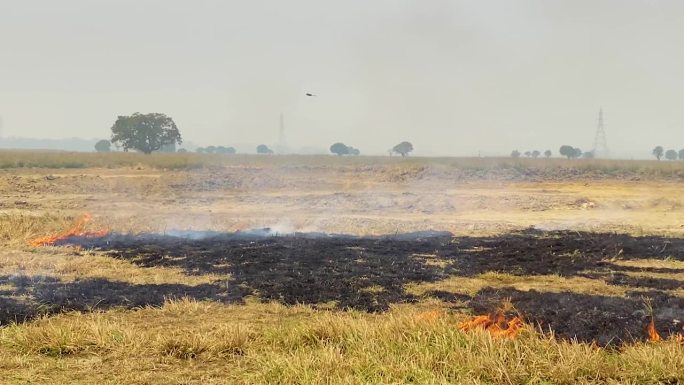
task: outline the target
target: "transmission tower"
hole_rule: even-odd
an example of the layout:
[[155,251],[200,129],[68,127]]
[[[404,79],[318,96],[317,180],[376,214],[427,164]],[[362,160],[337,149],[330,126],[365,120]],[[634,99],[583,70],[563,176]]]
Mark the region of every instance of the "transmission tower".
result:
[[278,143],[280,147],[284,147],[285,145],[285,132],[284,115],[282,112],[280,115],[280,122],[279,139],[279,143]]
[[609,158],[610,154],[607,143],[606,134],[605,130],[604,123],[603,109],[601,108],[599,112],[598,123],[594,144],[593,153],[596,158]]

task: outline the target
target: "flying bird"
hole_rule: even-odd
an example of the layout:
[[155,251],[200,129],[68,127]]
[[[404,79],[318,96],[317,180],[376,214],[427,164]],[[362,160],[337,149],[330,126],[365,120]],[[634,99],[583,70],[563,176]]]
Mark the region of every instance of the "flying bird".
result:
[[306,93],[306,96],[313,97],[317,96],[317,95],[310,93]]

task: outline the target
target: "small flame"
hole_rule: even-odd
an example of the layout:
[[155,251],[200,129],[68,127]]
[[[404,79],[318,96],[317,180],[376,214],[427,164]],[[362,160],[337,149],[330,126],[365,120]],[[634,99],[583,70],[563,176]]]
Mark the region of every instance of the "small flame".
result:
[[653,316],[651,316],[651,319],[647,327],[647,331],[649,336],[649,340],[652,342],[658,342],[662,340],[661,336],[658,333],[655,327],[655,320]]
[[46,246],[52,246],[71,237],[80,237],[93,238],[105,236],[109,234],[110,230],[106,229],[95,231],[85,231],[86,224],[92,219],[92,214],[86,213],[76,219],[76,220],[70,229],[60,234],[44,236],[29,241],[30,245],[35,247]]
[[462,331],[469,331],[478,329],[485,330],[494,336],[498,337],[515,338],[523,329],[524,323],[522,317],[516,316],[508,320],[502,312],[498,312],[492,315],[483,315],[477,316],[469,320],[458,323],[458,328]]

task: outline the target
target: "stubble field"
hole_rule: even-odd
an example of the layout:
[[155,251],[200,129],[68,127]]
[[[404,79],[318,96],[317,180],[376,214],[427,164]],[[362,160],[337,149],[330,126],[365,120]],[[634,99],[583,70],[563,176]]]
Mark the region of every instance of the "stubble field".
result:
[[[684,162],[391,158],[356,157],[238,156],[31,153],[6,151],[0,155],[0,343],[0,369],[5,383],[298,383],[681,383],[684,379],[684,294]],[[483,331],[461,332],[459,322],[502,309],[525,320],[523,330],[512,339]],[[93,214],[88,230],[108,230],[107,236],[66,238],[57,248],[29,245],[33,238],[63,232],[83,213]],[[650,342],[647,327],[652,320],[663,341]]]

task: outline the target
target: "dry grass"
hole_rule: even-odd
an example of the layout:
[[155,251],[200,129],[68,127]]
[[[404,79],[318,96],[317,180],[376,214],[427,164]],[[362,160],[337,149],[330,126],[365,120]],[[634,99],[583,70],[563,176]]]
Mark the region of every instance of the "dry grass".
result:
[[684,269],[684,261],[681,261],[673,259],[642,259],[640,260],[617,260],[613,262],[615,265],[620,266],[640,268],[647,269],[651,268],[660,269]]
[[0,244],[19,247],[26,246],[28,240],[48,234],[57,233],[65,230],[72,224],[75,217],[65,215],[53,214],[29,215],[14,213],[5,213],[0,215]]
[[[469,231],[465,223],[492,233],[502,230],[490,224],[525,227],[544,222],[576,225],[593,217],[603,220],[618,212],[612,223],[639,223],[644,234],[667,232],[682,235],[676,217],[681,211],[680,184],[665,182],[617,182],[587,187],[584,181],[574,182],[505,184],[495,181],[446,194],[440,177],[447,174],[455,185],[461,170],[493,172],[511,170],[520,173],[588,172],[588,178],[633,176],[674,179],[684,176],[684,162],[628,161],[581,161],[492,158],[340,158],[325,156],[229,156],[189,154],[101,154],[0,151],[0,168],[6,168],[5,188],[11,193],[0,215],[0,274],[58,278],[60,282],[97,278],[134,285],[157,284],[203,285],[229,276],[191,275],[173,267],[143,268],[132,263],[72,248],[34,248],[27,245],[28,239],[65,230],[86,208],[85,199],[96,210],[92,228],[111,227],[118,231],[148,231],[158,224],[153,219],[201,217],[200,226],[219,224],[217,230],[233,228],[236,222],[270,226],[281,218],[312,210],[319,216],[296,218],[331,231],[400,229],[404,220],[417,223],[411,230],[450,224],[459,235]],[[356,384],[360,383],[481,384],[633,384],[684,383],[684,345],[671,342],[635,344],[616,350],[601,349],[585,344],[559,341],[530,329],[516,340],[494,339],[484,333],[462,333],[454,326],[466,315],[448,312],[441,301],[430,299],[412,305],[398,305],[384,314],[314,310],[309,307],[248,302],[243,306],[185,300],[168,301],[163,307],[131,310],[114,308],[103,312],[59,314],[0,329],[0,384],[46,383],[125,384]],[[587,278],[550,275],[524,276],[491,272],[471,277],[456,277],[406,288],[418,296],[437,290],[473,295],[485,287],[624,296],[626,288]],[[646,269],[683,269],[683,262],[672,260],[613,261],[616,265],[647,270],[628,272],[629,277],[680,278],[681,274]],[[87,170],[88,178],[45,180],[46,173],[71,175],[82,171],[54,171],[50,169],[84,167],[185,170],[207,168],[185,179],[166,180],[186,172],[144,172],[143,176],[124,170]],[[240,196],[234,187],[202,184],[235,178],[250,181]],[[431,266],[447,267],[447,262],[429,254],[415,255]],[[597,203],[596,210],[572,206],[574,201],[587,198]],[[253,178],[251,169],[270,168],[270,173]],[[0,290],[11,292],[17,290],[9,280]],[[335,195],[339,186],[347,186],[344,196]],[[669,294],[684,297],[684,290],[670,290]],[[221,167],[226,173],[211,173],[213,167]],[[26,206],[13,206],[17,200],[27,200]],[[386,201],[392,203],[380,210],[376,205]],[[412,199],[411,206],[403,207],[403,199]],[[382,287],[369,287],[367,291],[378,292]],[[21,180],[9,184],[15,174]]]
[[77,279],[95,279],[100,278],[115,282],[123,282],[136,285],[153,284],[179,284],[191,286],[229,279],[226,275],[220,276],[209,274],[191,276],[186,274],[179,268],[156,267],[152,269],[140,267],[128,261],[120,260],[89,252],[78,252],[66,253],[64,249],[53,249],[52,252],[43,250],[39,253],[20,251],[7,252],[0,254],[0,275],[47,276],[59,277],[60,281],[65,283],[72,282]]
[[441,281],[412,285],[407,288],[409,292],[418,295],[423,295],[432,291],[438,290],[452,293],[474,295],[481,289],[489,287],[497,288],[510,287],[521,291],[535,290],[539,292],[553,292],[557,293],[570,291],[579,294],[623,296],[628,289],[622,287],[610,285],[601,280],[579,277],[564,277],[557,275],[538,275],[522,276],[493,272],[488,272],[472,277],[453,276]]
[[684,162],[676,161],[634,160],[570,160],[559,158],[546,159],[506,158],[502,157],[482,158],[442,158],[366,156],[356,157],[338,157],[330,155],[302,155],[268,156],[241,154],[235,155],[198,154],[194,153],[158,153],[147,155],[136,153],[94,153],[46,151],[0,150],[0,169],[29,168],[99,168],[144,167],[160,169],[181,170],[220,166],[231,167],[260,167],[276,165],[287,167],[294,166],[315,167],[346,166],[380,166],[397,165],[406,174],[424,171],[428,167],[434,169],[493,170],[511,169],[520,170],[563,170],[572,169],[584,172],[596,172],[606,176],[615,175],[627,172],[645,176],[664,177],[684,177]]
[[167,383],[204,384],[233,383],[254,384],[461,383],[534,384],[617,383],[650,384],[684,382],[684,346],[673,342],[629,346],[619,351],[602,349],[579,343],[559,342],[529,330],[516,340],[496,339],[485,333],[462,333],[454,326],[461,317],[442,312],[439,318],[423,321],[415,308],[400,307],[384,315],[320,312],[304,307],[288,307],[272,304],[251,304],[244,306],[226,306],[182,300],[169,303],[161,308],[148,308],[133,312],[114,311],[92,314],[66,314],[0,330],[0,366],[7,384],[35,382],[48,378],[55,383],[96,383],[163,384]]

